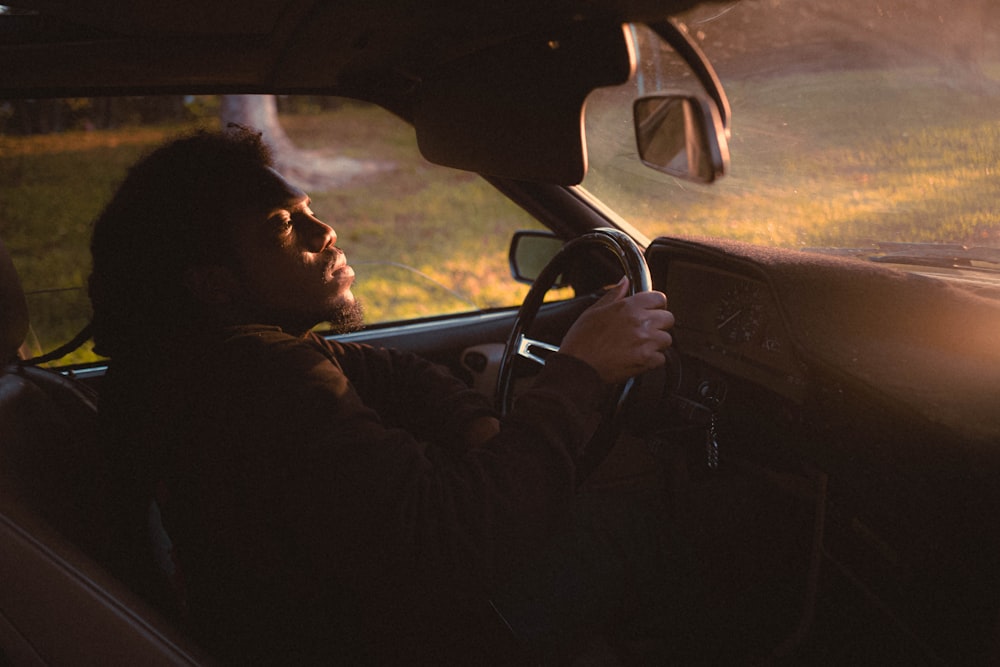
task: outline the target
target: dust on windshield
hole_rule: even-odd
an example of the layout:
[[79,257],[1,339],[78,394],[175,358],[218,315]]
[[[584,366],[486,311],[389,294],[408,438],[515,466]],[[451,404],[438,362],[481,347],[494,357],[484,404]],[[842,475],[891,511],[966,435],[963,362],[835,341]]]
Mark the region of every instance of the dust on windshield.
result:
[[792,248],[867,248],[891,242],[1000,247],[998,159],[1000,155],[1000,126],[995,109],[1000,94],[1000,5],[987,0],[962,0],[946,5],[919,0],[747,0],[729,5],[710,5],[682,16],[681,21],[715,66],[732,106],[730,174],[709,187],[679,181],[643,167],[636,159],[627,99],[659,89],[704,91],[677,58],[644,26],[634,29],[639,57],[637,75],[627,87],[595,91],[586,107],[590,172],[582,185],[650,237],[661,235],[710,236]]

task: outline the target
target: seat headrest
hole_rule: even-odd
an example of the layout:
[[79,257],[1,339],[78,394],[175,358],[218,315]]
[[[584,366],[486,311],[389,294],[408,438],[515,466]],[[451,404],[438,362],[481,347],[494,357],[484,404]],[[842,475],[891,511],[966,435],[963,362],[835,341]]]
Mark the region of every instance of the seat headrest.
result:
[[24,341],[29,329],[29,320],[27,304],[22,285],[14,264],[4,243],[0,239],[0,364],[5,364],[17,358],[18,352]]

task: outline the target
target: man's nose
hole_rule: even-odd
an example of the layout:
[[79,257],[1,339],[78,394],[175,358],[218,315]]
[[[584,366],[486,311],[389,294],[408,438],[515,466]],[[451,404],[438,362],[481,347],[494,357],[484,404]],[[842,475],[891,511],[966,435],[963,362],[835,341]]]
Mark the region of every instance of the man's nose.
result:
[[321,252],[329,247],[335,245],[338,237],[333,228],[319,220],[315,218],[310,218],[310,249],[314,252]]

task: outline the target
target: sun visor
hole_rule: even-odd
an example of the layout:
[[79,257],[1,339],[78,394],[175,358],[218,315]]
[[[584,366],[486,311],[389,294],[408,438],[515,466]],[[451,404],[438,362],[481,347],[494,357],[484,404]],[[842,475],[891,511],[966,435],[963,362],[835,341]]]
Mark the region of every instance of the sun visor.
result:
[[582,182],[587,165],[583,123],[584,100],[594,88],[627,83],[634,66],[631,41],[623,26],[580,22],[563,29],[523,39],[452,61],[446,69],[438,70],[422,82],[414,116],[418,145],[425,158],[434,163],[494,176],[567,185]]

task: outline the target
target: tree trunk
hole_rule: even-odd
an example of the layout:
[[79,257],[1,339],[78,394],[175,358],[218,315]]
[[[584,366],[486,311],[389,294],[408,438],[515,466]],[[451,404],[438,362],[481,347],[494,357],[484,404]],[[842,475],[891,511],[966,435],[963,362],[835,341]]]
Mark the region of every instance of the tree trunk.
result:
[[224,95],[221,100],[220,119],[224,130],[231,122],[262,133],[264,140],[271,148],[276,169],[292,182],[306,190],[321,191],[340,186],[356,178],[394,168],[394,164],[336,156],[315,150],[301,150],[288,137],[279,121],[275,96],[259,95]]

